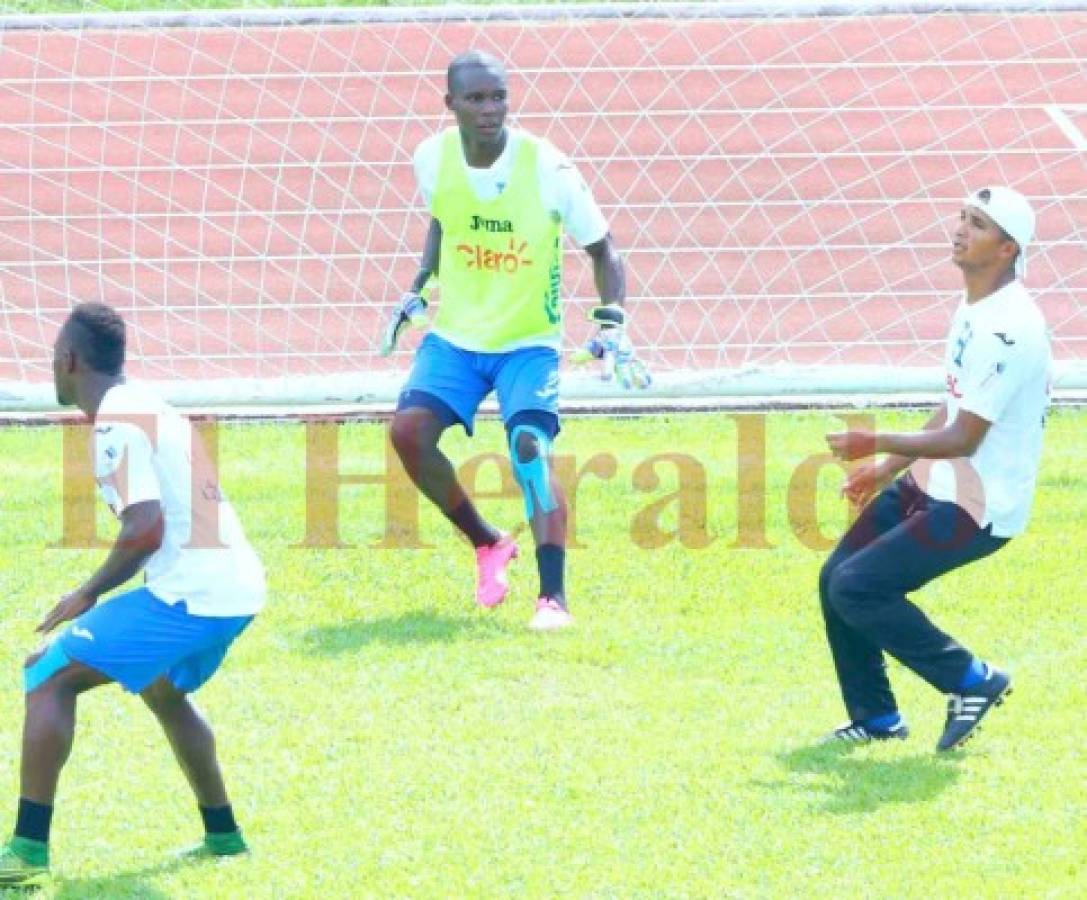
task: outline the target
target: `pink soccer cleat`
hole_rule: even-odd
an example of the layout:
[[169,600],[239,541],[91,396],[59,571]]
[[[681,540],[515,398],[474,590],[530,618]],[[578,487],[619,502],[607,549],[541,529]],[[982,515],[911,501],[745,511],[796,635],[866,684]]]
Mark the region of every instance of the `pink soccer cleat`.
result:
[[535,614],[529,625],[530,629],[536,631],[550,631],[559,630],[571,626],[574,622],[573,618],[566,608],[557,600],[551,597],[540,597],[537,601]]
[[506,571],[510,561],[518,556],[518,547],[510,535],[504,533],[495,544],[476,548],[477,576],[476,601],[483,608],[492,608],[502,603],[510,589]]

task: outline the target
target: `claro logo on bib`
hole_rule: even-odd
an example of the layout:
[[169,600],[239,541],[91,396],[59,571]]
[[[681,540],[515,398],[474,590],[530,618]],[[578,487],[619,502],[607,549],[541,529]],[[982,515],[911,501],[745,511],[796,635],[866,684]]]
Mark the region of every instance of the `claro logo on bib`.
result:
[[456,250],[467,268],[512,275],[517,273],[521,268],[533,265],[532,260],[525,255],[528,245],[526,241],[517,242],[514,238],[510,238],[508,246],[505,250],[496,250],[476,244],[463,243],[456,246]]

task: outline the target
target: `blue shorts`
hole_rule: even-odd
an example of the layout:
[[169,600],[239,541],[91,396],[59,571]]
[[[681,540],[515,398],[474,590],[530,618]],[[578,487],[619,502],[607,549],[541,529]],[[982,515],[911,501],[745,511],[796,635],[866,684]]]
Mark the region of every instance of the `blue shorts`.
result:
[[482,401],[492,390],[496,393],[502,418],[507,422],[517,413],[534,410],[547,412],[558,418],[559,358],[557,349],[546,347],[528,347],[506,352],[493,353],[464,350],[433,333],[428,333],[419,346],[409,378],[400,395],[398,409],[429,405],[425,397],[434,397],[450,410],[470,436],[473,432],[475,415]]
[[107,675],[131,693],[140,693],[164,675],[178,690],[188,693],[196,690],[209,680],[221,664],[230,645],[252,620],[253,616],[222,618],[190,615],[183,600],[171,606],[158,599],[146,588],[139,588],[102,602],[73,621],[57,640],[67,657]]

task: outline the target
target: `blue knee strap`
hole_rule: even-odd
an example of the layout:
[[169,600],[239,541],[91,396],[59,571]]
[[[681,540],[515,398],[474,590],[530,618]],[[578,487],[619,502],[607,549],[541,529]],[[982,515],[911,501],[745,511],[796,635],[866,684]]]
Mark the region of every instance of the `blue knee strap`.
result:
[[58,639],[52,642],[42,656],[32,664],[24,669],[24,691],[28,694],[35,690],[59,671],[70,664],[71,660],[60,646],[60,640]]
[[[547,462],[550,452],[550,440],[542,430],[533,424],[517,426],[511,430],[509,441],[514,474],[524,493],[526,514],[529,520],[534,518],[537,507],[543,515],[558,508],[550,489],[550,475]],[[521,462],[517,449],[518,437],[523,433],[527,433],[536,439],[539,450],[534,459],[526,462]]]

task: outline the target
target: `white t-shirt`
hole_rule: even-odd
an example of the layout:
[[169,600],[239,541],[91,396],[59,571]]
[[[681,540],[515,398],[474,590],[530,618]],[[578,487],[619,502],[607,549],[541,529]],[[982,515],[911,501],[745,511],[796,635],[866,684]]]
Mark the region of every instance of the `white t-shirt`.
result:
[[[545,139],[539,139],[538,170],[540,192],[543,205],[561,220],[565,229],[580,246],[584,247],[602,240],[608,232],[608,226],[584,180],[568,158]],[[506,145],[500,156],[489,168],[481,169],[465,166],[469,183],[479,198],[485,201],[493,200],[501,193],[508,181],[518,145],[523,138],[524,132],[510,128]],[[442,134],[438,133],[422,141],[414,155],[414,168],[417,182],[428,209],[432,209],[441,159]]]
[[1041,453],[1042,437],[1049,396],[1051,354],[1045,319],[1021,283],[1017,280],[972,305],[963,300],[953,318],[945,351],[947,424],[953,423],[961,408],[992,423],[972,457],[957,460],[919,461],[911,467],[919,486],[933,498],[955,502],[969,511],[982,527],[991,524],[993,536],[1011,537],[1023,531],[1028,521]]
[[247,616],[257,613],[264,606],[266,590],[262,565],[247,541],[233,507],[221,493],[216,472],[190,422],[155,395],[142,388],[125,383],[112,387],[103,397],[95,419],[93,434],[94,471],[100,494],[118,518],[127,507],[146,501],[157,501],[162,509],[165,527],[161,546],[145,563],[146,587],[158,598],[171,605],[184,600],[189,614],[213,617]]

